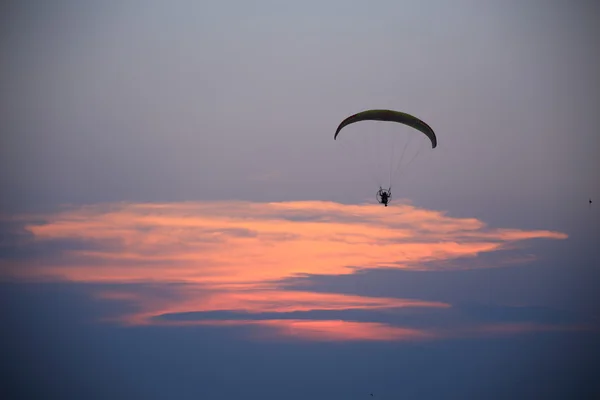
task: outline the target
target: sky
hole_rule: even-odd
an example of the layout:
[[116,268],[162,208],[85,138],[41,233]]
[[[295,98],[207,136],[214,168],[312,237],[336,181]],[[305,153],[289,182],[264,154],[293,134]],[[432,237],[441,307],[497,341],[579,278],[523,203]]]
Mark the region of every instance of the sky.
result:
[[[600,392],[595,373],[600,367],[600,250],[600,164],[598,160],[600,115],[600,4],[592,1],[318,1],[58,1],[22,0],[0,5],[0,268],[0,398],[41,399],[360,399],[364,398],[459,399],[595,398]],[[347,116],[372,107],[400,110],[423,119],[436,131],[436,149],[416,130],[388,122],[362,122],[346,127],[334,142],[335,127]],[[374,200],[378,187],[391,185],[393,196],[388,208]]]

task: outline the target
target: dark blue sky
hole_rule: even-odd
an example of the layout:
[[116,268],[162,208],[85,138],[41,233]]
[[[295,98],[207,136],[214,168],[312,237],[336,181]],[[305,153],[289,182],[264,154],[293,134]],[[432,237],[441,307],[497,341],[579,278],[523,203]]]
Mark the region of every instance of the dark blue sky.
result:
[[[600,368],[600,302],[596,291],[600,276],[599,148],[600,8],[595,2],[501,1],[362,2],[124,1],[83,2],[62,0],[3,2],[0,14],[0,100],[0,397],[10,399],[359,399],[363,398],[466,399],[596,398],[600,391],[595,372]],[[367,108],[391,108],[411,113],[431,124],[438,137],[438,148],[429,150],[416,131],[393,124],[363,122],[347,127],[336,142],[332,136],[341,119]],[[383,208],[373,201],[378,186],[394,184],[391,207]]]

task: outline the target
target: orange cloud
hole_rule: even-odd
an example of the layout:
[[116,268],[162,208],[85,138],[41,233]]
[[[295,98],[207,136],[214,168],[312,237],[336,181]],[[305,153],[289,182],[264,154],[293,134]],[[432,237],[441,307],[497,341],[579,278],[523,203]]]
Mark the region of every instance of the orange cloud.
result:
[[396,327],[380,323],[340,321],[319,321],[273,320],[271,321],[261,322],[261,325],[271,328],[271,331],[263,332],[257,337],[261,339],[290,338],[317,341],[408,341],[429,339],[433,339],[436,335],[425,330]]
[[[444,303],[306,292],[286,292],[278,288],[277,281],[302,274],[353,274],[355,265],[366,269],[384,266],[402,269],[424,269],[429,261],[445,261],[495,251],[527,239],[565,239],[565,233],[541,230],[493,229],[476,219],[451,217],[441,212],[422,209],[406,204],[396,204],[386,208],[374,205],[345,205],[331,202],[309,201],[270,203],[235,202],[194,202],[159,204],[118,203],[71,208],[43,216],[46,223],[25,226],[35,241],[75,240],[95,245],[63,249],[59,262],[41,258],[22,264],[16,262],[0,264],[1,276],[31,279],[52,278],[77,282],[134,282],[183,283],[177,296],[168,299],[114,292],[101,292],[100,298],[127,300],[139,306],[138,313],[121,317],[122,322],[133,324],[152,323],[154,316],[192,311],[241,310],[254,313],[271,311],[282,312],[305,310],[379,309],[405,307],[449,307]],[[336,338],[407,338],[426,337],[425,333],[381,324],[350,322],[271,320],[267,323],[279,331],[298,332],[307,337]]]
[[[279,279],[297,274],[349,274],[354,272],[348,266],[374,267],[385,266],[417,269],[422,262],[459,258],[497,250],[519,241],[530,239],[565,239],[565,234],[544,230],[530,231],[510,229],[490,229],[477,219],[448,217],[443,213],[401,204],[384,209],[373,205],[345,205],[328,202],[300,202],[274,203],[233,202],[156,204],[118,204],[82,207],[47,216],[48,224],[27,226],[37,239],[67,238],[119,242],[119,249],[69,250],[69,254],[83,260],[75,267],[64,266],[44,269],[46,273],[54,273],[76,281],[113,281],[167,280],[191,282],[261,282]],[[105,264],[102,269],[96,266],[99,261]]]
[[[235,287],[186,285],[177,291],[177,296],[157,299],[150,295],[133,294],[119,290],[104,290],[96,294],[98,298],[110,300],[127,300],[138,307],[137,311],[130,315],[123,315],[118,320],[124,323],[132,325],[150,324],[157,323],[152,318],[164,315],[175,315],[192,311],[197,313],[221,311],[235,311],[252,314],[269,313],[269,312],[282,313],[319,310],[340,311],[351,309],[356,310],[378,310],[408,308],[445,308],[450,307],[447,303],[420,300],[374,297],[328,293],[322,293],[276,290],[271,287],[259,286]],[[177,320],[169,324],[181,325],[200,324],[207,322],[202,320],[186,321]]]

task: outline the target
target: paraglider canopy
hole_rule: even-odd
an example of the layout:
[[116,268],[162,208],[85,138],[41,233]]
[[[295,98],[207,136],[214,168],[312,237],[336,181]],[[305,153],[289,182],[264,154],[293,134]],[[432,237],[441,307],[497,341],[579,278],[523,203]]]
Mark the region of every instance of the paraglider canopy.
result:
[[342,129],[346,126],[353,123],[370,120],[373,121],[385,121],[401,123],[418,130],[426,135],[430,140],[433,148],[437,147],[437,138],[432,128],[422,120],[409,114],[398,111],[382,109],[374,109],[360,112],[349,117],[342,121],[335,132],[334,139],[335,140]]

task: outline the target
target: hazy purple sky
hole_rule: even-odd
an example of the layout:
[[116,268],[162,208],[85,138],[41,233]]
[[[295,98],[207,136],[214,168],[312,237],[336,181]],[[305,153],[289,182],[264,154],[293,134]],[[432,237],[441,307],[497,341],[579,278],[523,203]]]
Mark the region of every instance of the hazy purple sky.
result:
[[[600,209],[600,73],[600,6],[594,1],[297,1],[22,1],[3,2],[0,8],[0,288],[2,336],[0,393],[22,398],[222,398],[367,398],[372,391],[379,398],[582,398],[600,388],[591,377],[599,355]],[[373,205],[376,186],[361,165],[332,135],[342,118],[368,108],[392,108],[420,116],[437,131],[438,148],[421,153],[397,182],[390,208]],[[349,133],[371,132],[368,123],[347,128]]]

